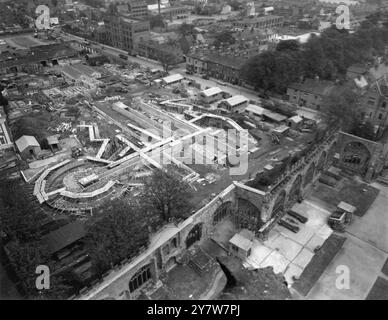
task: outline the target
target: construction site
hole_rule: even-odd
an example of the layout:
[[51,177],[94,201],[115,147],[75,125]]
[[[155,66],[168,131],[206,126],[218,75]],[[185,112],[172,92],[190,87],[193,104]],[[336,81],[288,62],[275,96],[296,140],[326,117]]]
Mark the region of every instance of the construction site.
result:
[[[17,138],[16,143],[19,158],[23,164],[20,174],[26,184],[37,210],[42,211],[42,240],[49,246],[57,271],[72,269],[84,286],[94,285],[96,280],[90,259],[82,244],[85,233],[84,224],[98,213],[101,204],[123,198],[134,199],[141,193],[143,184],[156,168],[170,168],[192,188],[194,211],[184,214],[188,217],[201,213],[198,219],[212,215],[219,205],[213,205],[223,192],[229,197],[236,192],[250,193],[260,198],[264,193],[244,185],[249,181],[276,168],[283,160],[308,146],[314,139],[315,120],[300,117],[295,113],[282,114],[266,108],[258,101],[251,100],[239,95],[233,95],[216,87],[209,88],[177,74],[167,75],[160,71],[142,68],[137,65],[122,66],[111,64],[95,67],[88,66],[76,59],[69,64],[51,66],[44,76],[28,75],[34,79],[34,86],[30,88],[11,75],[7,76],[12,131]],[[151,242],[148,248],[139,248],[139,260],[148,250],[155,255],[163,244],[182,230],[186,235],[194,222],[189,219],[180,227],[160,226],[162,234],[151,235]],[[239,212],[253,211],[238,200]],[[175,265],[175,255],[164,265],[168,270]],[[191,238],[190,245],[201,238],[202,230]],[[260,223],[249,224],[252,228],[265,227]],[[184,242],[179,240],[177,246],[183,250]],[[217,221],[226,216],[217,214]]]

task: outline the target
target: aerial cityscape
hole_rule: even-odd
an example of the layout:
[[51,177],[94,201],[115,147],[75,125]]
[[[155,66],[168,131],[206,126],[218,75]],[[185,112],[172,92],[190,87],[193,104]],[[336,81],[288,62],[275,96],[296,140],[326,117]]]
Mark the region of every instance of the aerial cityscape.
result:
[[180,309],[158,309],[157,300],[206,300],[208,306],[224,300],[218,314],[239,315],[241,300],[388,300],[388,0],[125,0],[0,0],[0,300],[148,300],[152,307],[147,314],[183,315]]

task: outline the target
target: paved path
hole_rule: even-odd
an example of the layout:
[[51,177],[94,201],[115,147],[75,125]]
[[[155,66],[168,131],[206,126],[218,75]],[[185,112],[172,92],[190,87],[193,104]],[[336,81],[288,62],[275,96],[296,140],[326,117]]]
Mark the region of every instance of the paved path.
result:
[[[386,209],[388,206],[388,187],[377,184],[372,184],[381,190],[378,197],[364,216],[355,218],[344,234],[347,238],[342,250],[336,256],[315,285],[307,297],[307,299],[321,299],[348,300],[352,299],[361,300],[365,299],[370,291],[378,276],[388,279],[384,276],[381,270],[388,257],[388,212]],[[336,282],[340,273],[337,268],[341,266],[349,267],[350,285],[349,289],[337,289]]]

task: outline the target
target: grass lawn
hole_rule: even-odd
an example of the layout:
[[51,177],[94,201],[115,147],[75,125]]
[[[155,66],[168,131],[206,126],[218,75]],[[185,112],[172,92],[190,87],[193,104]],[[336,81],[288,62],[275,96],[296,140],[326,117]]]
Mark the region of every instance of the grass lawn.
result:
[[318,184],[317,188],[313,191],[312,196],[317,198],[335,207],[342,201],[349,203],[357,208],[355,214],[359,216],[363,216],[377,197],[379,190],[364,183],[361,183],[347,179],[343,179],[339,185],[335,188],[333,188],[321,183]]
[[302,273],[299,279],[293,284],[293,288],[305,297],[307,295],[318,280],[324,271],[335,256],[342,247],[346,239],[338,235],[332,234],[325,242],[320,249],[314,256]]
[[367,297],[366,300],[388,300],[388,282],[385,278],[378,277]]
[[16,43],[17,45],[28,48],[35,46],[41,45],[40,44],[40,43],[36,41],[32,38],[28,36],[18,36],[20,37],[16,37],[12,38],[12,41]]
[[208,286],[206,279],[199,276],[191,267],[184,265],[180,266],[177,266],[169,272],[168,272],[166,281],[167,285],[167,291],[169,292],[169,296],[173,299],[190,299],[189,297],[191,294],[193,299],[198,299]]

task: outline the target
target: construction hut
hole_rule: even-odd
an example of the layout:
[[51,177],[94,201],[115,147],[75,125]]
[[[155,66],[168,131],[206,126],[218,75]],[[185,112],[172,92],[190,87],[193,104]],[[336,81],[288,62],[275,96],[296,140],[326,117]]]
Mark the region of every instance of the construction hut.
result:
[[286,121],[288,117],[281,114],[267,110],[265,110],[264,114],[263,112],[263,117],[264,119],[274,123],[280,124]]
[[249,101],[250,100],[241,95],[236,95],[232,97],[224,100],[223,100],[218,104],[218,108],[224,110],[225,110],[230,113],[242,113],[248,105]]
[[220,88],[216,87],[212,87],[202,91],[200,94],[201,100],[205,102],[206,103],[210,103],[208,104],[221,100],[223,97],[223,92]]
[[303,118],[301,116],[297,115],[291,117],[287,120],[287,124],[291,129],[295,130],[299,130],[301,126],[303,123]]
[[60,135],[54,135],[46,137],[47,143],[52,152],[55,152],[59,150],[59,143],[58,136]]
[[252,104],[248,104],[247,108],[245,109],[245,113],[252,118],[258,121],[260,121],[262,117],[265,110],[265,109],[259,106]]
[[40,144],[38,142],[34,136],[23,135],[23,136],[16,140],[15,144],[20,154],[23,159],[27,159],[32,157],[36,157],[41,150]]
[[252,237],[249,231],[241,230],[240,233],[234,235],[229,241],[229,252],[233,255],[238,257],[242,259],[245,259],[249,257],[251,253],[252,243]]
[[162,78],[162,83],[165,85],[169,85],[177,83],[179,83],[185,78],[180,74],[175,74]]
[[286,136],[288,133],[290,128],[288,126],[284,125],[280,125],[273,129],[273,133],[277,135],[278,137],[282,136]]

